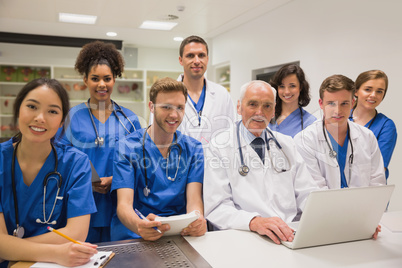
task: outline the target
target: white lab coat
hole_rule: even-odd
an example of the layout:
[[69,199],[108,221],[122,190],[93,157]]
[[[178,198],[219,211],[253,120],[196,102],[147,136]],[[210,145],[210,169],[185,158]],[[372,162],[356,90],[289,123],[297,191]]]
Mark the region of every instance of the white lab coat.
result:
[[234,229],[249,230],[249,224],[253,217],[257,216],[268,217],[278,217],[286,222],[290,222],[300,216],[307,197],[311,191],[319,189],[309,173],[305,164],[297,150],[292,138],[276,132],[272,132],[282,147],[290,162],[290,170],[279,174],[271,168],[271,162],[266,148],[265,151],[265,165],[251,146],[245,142],[240,130],[240,142],[245,163],[250,169],[248,176],[241,176],[238,171],[241,164],[237,138],[236,125],[228,131],[220,134],[213,139],[210,146],[204,151],[205,155],[204,187],[203,191],[204,197],[205,214],[207,219],[216,229]]
[[[201,142],[204,148],[209,144],[213,137],[233,126],[236,121],[236,114],[232,100],[228,91],[223,87],[205,78],[206,88],[206,92],[204,104],[201,115],[201,123],[199,120],[197,112],[193,104],[190,99],[187,99],[183,120],[177,130],[184,134],[192,137]],[[153,114],[150,114],[149,125],[153,124]],[[182,81],[183,78],[183,74],[178,77],[177,81]]]
[[[192,137],[199,141],[203,144],[204,148],[212,139],[215,136],[226,129],[232,127],[236,120],[236,115],[231,97],[227,90],[220,85],[205,79],[206,87],[206,92],[204,106],[201,115],[201,123],[199,120],[197,112],[192,102],[188,98],[185,109],[185,115],[181,124],[178,129],[180,131],[184,134]],[[182,81],[183,76],[179,75],[178,81]]]
[[[383,161],[376,138],[371,130],[352,122],[348,122],[350,130],[350,138],[352,142],[348,141],[348,146],[344,173],[349,187],[356,187],[380,185],[385,185],[386,183]],[[322,123],[322,120],[318,120],[294,137],[298,150],[304,159],[311,174],[318,184],[320,188],[329,189],[339,189],[341,186],[341,179],[339,167],[336,158],[332,158],[328,155],[330,150],[324,136]],[[349,157],[351,153],[351,142],[353,146],[354,154],[351,175],[349,177]],[[329,136],[327,136],[328,142],[331,144]]]

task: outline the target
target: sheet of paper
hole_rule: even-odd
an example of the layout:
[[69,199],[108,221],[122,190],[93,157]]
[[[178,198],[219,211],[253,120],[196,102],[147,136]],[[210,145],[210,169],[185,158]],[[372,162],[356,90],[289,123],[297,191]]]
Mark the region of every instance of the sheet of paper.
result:
[[[92,257],[91,258],[89,262],[84,265],[74,267],[77,268],[85,268],[89,267],[96,268],[100,267],[101,265],[105,263],[113,252],[111,251],[100,251]],[[40,262],[36,262],[35,264],[30,267],[33,268],[62,268],[67,267],[54,263]]]
[[165,224],[165,223],[169,224],[171,229],[163,234],[166,235],[177,235],[181,233],[182,229],[186,228],[189,224],[198,219],[199,216],[196,211],[193,211],[187,214],[178,215],[166,217],[157,217],[156,216],[155,221],[159,221]]

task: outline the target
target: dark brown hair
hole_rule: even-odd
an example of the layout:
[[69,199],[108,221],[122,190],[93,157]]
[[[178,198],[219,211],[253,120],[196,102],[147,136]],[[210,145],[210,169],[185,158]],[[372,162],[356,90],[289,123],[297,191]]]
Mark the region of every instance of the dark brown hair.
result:
[[181,44],[180,47],[179,53],[180,57],[183,57],[184,47],[188,44],[193,42],[197,43],[201,43],[201,44],[205,45],[207,52],[207,56],[209,52],[207,43],[206,42],[204,39],[198,36],[192,35],[194,36],[190,36],[184,39]]
[[[283,79],[292,74],[295,74],[299,82],[300,86],[300,94],[298,99],[298,103],[300,107],[304,107],[308,105],[311,99],[309,90],[310,88],[309,84],[306,79],[303,70],[298,65],[294,64],[289,64],[282,67],[276,72],[274,76],[270,81],[270,85],[274,87],[277,91],[283,80]],[[281,115],[282,109],[282,101],[277,93],[276,97],[275,118],[277,118]]]
[[124,61],[122,56],[113,43],[106,43],[99,41],[94,41],[83,46],[76,60],[75,69],[82,75],[87,77],[93,66],[102,65],[107,65],[111,70],[114,77],[121,77],[122,73],[124,70]]

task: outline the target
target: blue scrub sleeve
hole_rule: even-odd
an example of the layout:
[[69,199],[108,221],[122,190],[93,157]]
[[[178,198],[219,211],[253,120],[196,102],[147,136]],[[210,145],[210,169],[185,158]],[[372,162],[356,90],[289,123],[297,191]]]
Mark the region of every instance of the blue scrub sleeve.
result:
[[196,146],[191,159],[191,163],[189,167],[188,177],[187,179],[187,183],[196,182],[203,183],[204,175],[204,157],[203,150],[201,144],[200,144]]
[[378,143],[384,162],[384,166],[387,170],[388,172],[388,166],[390,162],[395,146],[396,146],[397,136],[396,126],[392,120],[387,120],[387,121],[382,128],[380,133],[378,137]]
[[[127,188],[134,189],[134,185],[135,171],[132,165],[131,161],[137,163],[138,159],[135,155],[127,155],[126,152],[130,152],[129,148],[128,148],[123,139],[115,146],[119,149],[115,150],[113,165],[113,179],[112,181],[111,192],[120,188]],[[132,159],[130,162],[130,157]]]
[[74,180],[74,183],[67,193],[68,198],[67,213],[67,218],[70,218],[90,214],[97,212],[93,197],[92,190],[92,184],[91,179],[92,175],[90,163],[88,157],[85,155],[83,155],[72,165],[70,175],[70,180]]

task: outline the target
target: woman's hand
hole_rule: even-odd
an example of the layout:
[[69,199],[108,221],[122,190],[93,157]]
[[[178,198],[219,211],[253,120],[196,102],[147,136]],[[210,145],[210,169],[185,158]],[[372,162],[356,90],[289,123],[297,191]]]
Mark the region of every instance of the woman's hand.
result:
[[97,245],[89,244],[91,243],[79,242],[82,244],[78,244],[70,242],[71,243],[67,243],[59,245],[55,245],[56,249],[55,259],[52,261],[61,265],[70,267],[83,265],[89,262],[90,258],[97,253]]
[[[164,232],[168,231],[171,227],[167,224],[162,224],[161,222],[155,221],[156,215],[151,213],[147,216],[147,219],[142,219],[137,225],[138,234],[145,240],[153,241],[157,240],[161,237],[163,236]],[[159,232],[153,228],[155,227],[161,232]]]
[[111,185],[113,176],[109,176],[111,177],[104,177],[100,178],[101,180],[101,182],[96,182],[92,183],[93,189],[96,192],[103,194],[105,194],[109,192],[111,188]]

